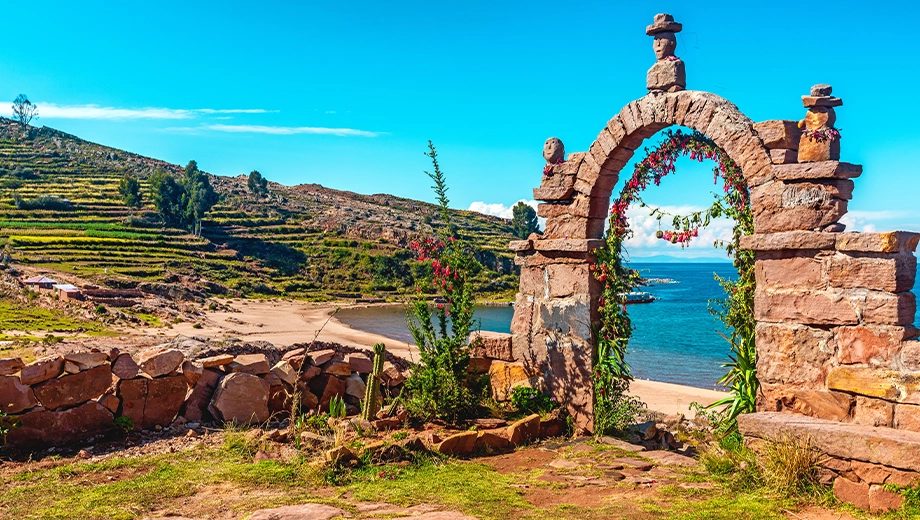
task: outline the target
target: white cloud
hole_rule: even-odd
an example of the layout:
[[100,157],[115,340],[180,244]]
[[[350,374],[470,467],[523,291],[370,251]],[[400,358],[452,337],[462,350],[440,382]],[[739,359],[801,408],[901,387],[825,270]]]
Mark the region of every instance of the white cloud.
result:
[[[846,225],[846,231],[871,232],[875,232],[879,229],[891,230],[904,227],[904,218],[917,218],[917,213],[913,212],[892,210],[854,210],[841,217],[840,222]],[[882,224],[883,222],[897,220],[893,227],[891,224]],[[910,225],[905,227],[913,229]]]
[[[626,211],[633,236],[625,242],[625,248],[631,257],[639,257],[657,255],[670,255],[686,257],[708,257],[725,258],[725,250],[713,248],[713,244],[719,240],[726,241],[732,239],[733,220],[723,218],[715,219],[706,227],[699,230],[699,235],[683,248],[678,244],[674,244],[656,237],[656,233],[659,229],[663,231],[673,230],[671,217],[663,217],[661,221],[650,215],[650,208],[635,206]],[[669,214],[685,216],[705,208],[693,206],[661,206],[658,208]]]
[[513,207],[519,202],[523,202],[536,210],[537,206],[537,202],[534,200],[526,200],[522,199],[506,207],[503,203],[487,203],[480,201],[472,202],[467,210],[508,219],[513,218]]
[[107,107],[93,104],[79,105],[60,105],[53,103],[36,103],[41,118],[104,120],[126,120],[147,119],[170,120],[192,119],[198,114],[259,114],[273,112],[265,109],[212,109],[208,108],[196,109],[177,109],[152,107],[138,108],[129,108]]
[[258,125],[236,125],[214,124],[203,127],[209,130],[234,133],[257,133],[279,135],[310,134],[319,135],[353,136],[372,137],[376,137],[383,134],[381,132],[377,132],[347,128],[305,127],[266,126]]

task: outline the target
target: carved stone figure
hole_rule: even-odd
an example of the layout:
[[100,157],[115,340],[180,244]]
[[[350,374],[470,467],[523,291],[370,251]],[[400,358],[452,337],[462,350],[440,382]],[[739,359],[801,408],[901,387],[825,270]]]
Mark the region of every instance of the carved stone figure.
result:
[[809,108],[805,118],[797,124],[803,131],[798,150],[798,163],[834,160],[840,160],[840,133],[834,126],[836,119],[834,107],[842,106],[842,99],[831,96],[832,86],[824,84],[820,84],[812,87],[808,96],[802,96],[804,107]]
[[646,33],[654,37],[653,46],[657,61],[647,73],[647,87],[649,91],[658,91],[673,92],[686,89],[686,76],[684,63],[675,54],[677,43],[675,33],[682,31],[682,25],[674,21],[673,16],[666,14],[659,14],[654,17],[652,25],[647,26]]
[[554,165],[564,161],[565,153],[563,142],[559,139],[555,137],[551,137],[545,141],[544,147],[543,156],[549,165]]

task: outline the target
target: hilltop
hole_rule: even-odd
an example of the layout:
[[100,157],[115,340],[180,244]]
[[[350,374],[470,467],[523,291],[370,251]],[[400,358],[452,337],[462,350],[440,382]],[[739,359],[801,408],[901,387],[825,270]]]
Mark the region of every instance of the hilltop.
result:
[[[393,297],[427,271],[427,265],[417,262],[407,246],[414,237],[431,234],[439,222],[436,205],[384,194],[366,195],[326,188],[317,184],[287,186],[270,182],[268,196],[257,196],[248,191],[246,174],[235,177],[209,176],[221,199],[202,223],[200,237],[183,230],[162,227],[147,191],[147,180],[158,168],[179,175],[182,166],[101,145],[46,127],[22,130],[11,120],[0,118],[0,250],[6,250],[14,264],[29,271],[57,273],[105,288],[215,295],[286,297],[314,300],[347,299],[373,299]],[[460,235],[469,241],[483,267],[475,279],[481,294],[493,298],[509,298],[517,283],[508,242],[514,239],[508,220],[456,209],[451,213]],[[144,205],[139,210],[126,206],[118,192],[118,182],[126,173],[141,179]],[[64,200],[53,209],[29,209],[29,202],[50,195]]]

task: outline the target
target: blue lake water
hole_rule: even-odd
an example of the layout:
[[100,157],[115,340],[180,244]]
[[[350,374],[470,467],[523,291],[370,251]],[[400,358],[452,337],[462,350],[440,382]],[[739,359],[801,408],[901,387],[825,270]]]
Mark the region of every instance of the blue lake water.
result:
[[[639,269],[644,277],[672,278],[680,283],[652,285],[643,289],[659,299],[651,303],[630,305],[628,309],[635,329],[628,348],[627,358],[635,378],[675,383],[703,388],[715,388],[717,380],[726,372],[720,365],[728,361],[729,345],[717,332],[725,332],[720,323],[709,313],[708,300],[724,296],[713,276],[714,272],[724,277],[733,277],[737,274],[729,263],[647,263],[633,262],[630,267]],[[342,309],[336,317],[353,328],[376,333],[404,342],[413,342],[405,324],[405,310],[399,306],[358,309]],[[483,330],[509,332],[513,311],[512,307],[479,307],[475,312]]]

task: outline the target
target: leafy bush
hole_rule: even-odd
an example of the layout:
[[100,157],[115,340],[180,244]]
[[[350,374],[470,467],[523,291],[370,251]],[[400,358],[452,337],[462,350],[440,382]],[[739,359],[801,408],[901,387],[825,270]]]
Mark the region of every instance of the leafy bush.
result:
[[127,174],[120,179],[118,190],[123,199],[125,204],[130,207],[140,207],[142,203],[142,195],[140,191],[140,184],[137,178],[131,176]]
[[623,432],[631,425],[646,419],[649,415],[645,404],[638,398],[628,395],[629,383],[628,379],[612,379],[603,386],[596,386],[597,393],[594,410],[595,415],[594,432],[598,434],[614,434]]
[[511,404],[519,410],[529,414],[537,413],[542,415],[550,412],[555,408],[555,404],[548,396],[533,388],[522,386],[512,388],[511,395]]
[[[425,153],[432,159],[434,173],[425,172],[435,183],[434,188],[440,207],[442,225],[438,232],[438,238],[417,239],[412,245],[420,261],[429,261],[432,275],[427,284],[446,302],[432,307],[427,300],[418,297],[407,309],[407,325],[420,351],[420,363],[415,365],[406,386],[409,396],[406,400],[406,407],[413,416],[425,420],[435,418],[455,422],[474,415],[484,396],[485,385],[482,378],[469,374],[469,350],[467,342],[474,324],[473,315],[474,298],[472,286],[467,280],[475,261],[463,242],[456,237],[448,208],[446,179],[440,170],[434,145],[429,140],[429,152]],[[420,285],[416,293],[424,293]]]

